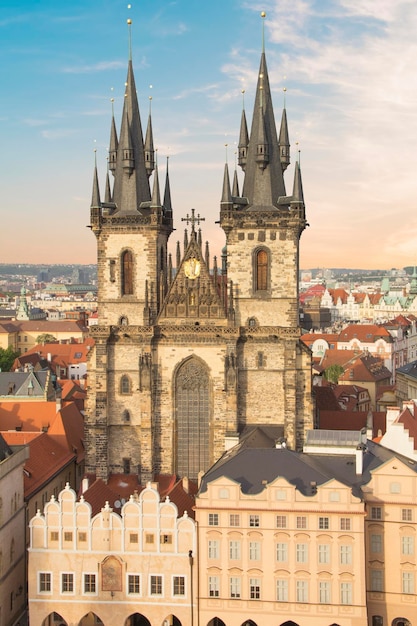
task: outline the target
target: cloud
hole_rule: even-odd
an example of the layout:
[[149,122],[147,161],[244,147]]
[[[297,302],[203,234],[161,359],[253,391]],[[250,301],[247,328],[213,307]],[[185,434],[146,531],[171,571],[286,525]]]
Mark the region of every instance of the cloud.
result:
[[80,74],[91,73],[104,71],[115,70],[126,67],[126,61],[103,61],[92,65],[86,65],[70,66],[62,69],[63,73]]

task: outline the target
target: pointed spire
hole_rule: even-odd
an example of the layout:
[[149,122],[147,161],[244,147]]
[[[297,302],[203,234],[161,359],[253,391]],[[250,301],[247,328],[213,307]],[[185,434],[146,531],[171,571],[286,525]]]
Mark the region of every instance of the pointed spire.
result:
[[172,217],[172,210],[171,195],[170,188],[169,171],[168,167],[169,161],[169,156],[167,156],[166,169],[166,175],[165,186],[163,206],[164,206],[166,217]]
[[290,163],[290,146],[287,121],[286,108],[284,107],[282,114],[281,124],[279,138],[280,158],[282,170],[284,172]]
[[232,197],[237,198],[239,197],[239,188],[238,177],[236,168],[235,167],[234,173],[232,191]]
[[[243,107],[242,111],[240,129],[239,141],[238,150],[238,163],[241,167],[244,172],[247,160],[247,151],[249,143],[249,139],[247,123],[246,118],[245,110]],[[241,93],[244,94],[244,89]]]
[[202,231],[200,227],[198,230],[198,240],[197,238],[199,248],[201,249],[202,247]]
[[145,153],[145,166],[147,173],[148,177],[151,175],[155,167],[155,155],[153,139],[153,135],[151,115],[151,108],[152,96],[149,97],[150,106],[144,147]]
[[153,180],[153,189],[152,193],[151,204],[150,203],[151,208],[158,208],[162,209],[160,194],[159,178],[158,169],[157,165],[156,164]]
[[178,241],[177,240],[176,255],[176,266],[177,272],[179,267],[180,266],[181,260],[180,242]]
[[112,198],[110,182],[109,170],[108,168],[106,175],[105,197],[105,203],[110,203],[112,202]]
[[222,193],[221,204],[232,204],[233,200],[232,199],[232,195],[230,185],[229,172],[227,162],[225,165],[223,181],[223,188]]
[[172,256],[171,252],[170,254],[169,252],[168,259],[168,280],[169,286],[172,282],[173,278]]
[[184,254],[187,249],[188,247],[188,231],[186,228],[184,231]]
[[304,205],[304,201],[302,181],[301,172],[300,166],[298,160],[295,164],[294,178],[293,191],[293,201]]
[[93,179],[93,186],[92,195],[91,208],[99,209],[101,206],[99,186],[98,177],[97,167],[97,163],[96,150],[95,153],[95,163]]
[[286,195],[280,158],[280,152],[274,115],[265,53],[262,52],[261,57],[252,124],[247,154],[244,182],[242,196],[248,199],[248,211],[257,207],[277,207],[279,197]]
[[205,248],[205,261],[207,268],[208,269],[209,269],[210,263],[210,256],[209,247],[209,243],[210,242],[206,241]]
[[111,172],[112,170],[113,176],[116,169],[117,156],[118,144],[118,140],[116,127],[114,115],[114,98],[111,99],[112,105],[112,116],[110,137],[109,152],[109,168]]

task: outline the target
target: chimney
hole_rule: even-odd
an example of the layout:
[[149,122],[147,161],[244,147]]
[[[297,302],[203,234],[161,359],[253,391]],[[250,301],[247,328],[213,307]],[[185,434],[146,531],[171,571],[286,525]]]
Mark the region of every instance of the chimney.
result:
[[84,477],[82,480],[81,489],[81,493],[83,494],[88,490],[89,486],[89,481],[88,477]]
[[362,475],[363,471],[363,458],[364,452],[366,448],[365,447],[362,443],[357,446],[355,453],[356,467],[356,475]]
[[366,430],[367,439],[372,440],[373,436],[373,414],[371,410],[367,413]]
[[48,352],[47,355],[47,361],[50,362],[52,361],[52,356],[50,352]]

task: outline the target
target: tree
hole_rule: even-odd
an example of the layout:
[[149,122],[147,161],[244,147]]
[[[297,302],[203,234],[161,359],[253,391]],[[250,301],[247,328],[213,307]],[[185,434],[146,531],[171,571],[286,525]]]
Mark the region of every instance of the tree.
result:
[[338,364],[334,364],[326,368],[324,372],[324,376],[326,380],[335,384],[337,384],[340,376],[344,373],[344,370],[342,366]]
[[10,371],[11,368],[14,361],[19,355],[19,353],[13,350],[11,346],[6,349],[0,348],[0,371],[5,372]]
[[36,343],[39,344],[45,345],[47,343],[56,343],[57,339],[51,334],[48,333],[44,333],[39,335],[36,339]]

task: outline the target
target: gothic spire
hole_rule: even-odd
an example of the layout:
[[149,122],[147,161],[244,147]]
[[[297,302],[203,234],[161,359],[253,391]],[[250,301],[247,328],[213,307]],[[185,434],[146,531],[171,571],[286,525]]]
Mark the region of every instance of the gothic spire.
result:
[[234,173],[232,191],[232,196],[235,198],[239,197],[239,187],[237,171],[235,168]]
[[115,121],[114,114],[114,100],[112,97],[112,116],[110,137],[109,152],[109,167],[110,171],[114,174],[116,169],[117,156],[118,146],[118,139]]
[[[113,193],[113,199],[119,213],[135,213],[140,210],[141,204],[145,202],[149,203],[151,197],[147,171],[145,163],[145,154],[139,108],[134,77],[132,61],[129,59],[121,127],[117,149],[116,167],[114,171],[115,179]],[[115,145],[113,141],[111,148]]]
[[[151,105],[150,106],[147,128],[146,132],[144,149],[145,151],[145,165],[148,177],[151,175],[155,167],[155,155],[153,139],[153,135],[151,113]],[[151,97],[149,102],[151,103]]]
[[230,184],[228,165],[227,166],[227,162],[225,165],[223,181],[223,188],[222,192],[221,205],[228,204],[232,204],[232,196]]
[[238,150],[238,162],[244,172],[246,166],[247,158],[247,151],[249,142],[249,138],[246,117],[245,110],[243,107],[242,112],[240,130]]
[[304,205],[304,199],[302,182],[301,171],[300,166],[298,160],[295,164],[294,178],[293,189],[293,201],[300,203]]
[[160,188],[159,181],[158,168],[156,164],[153,180],[153,188],[151,202],[150,207],[154,209],[157,208],[161,209],[162,208],[160,195]]
[[248,210],[255,210],[270,209],[277,206],[278,198],[286,195],[280,158],[280,153],[273,108],[265,53],[262,51],[251,130],[247,152],[246,164],[244,168],[245,174],[242,196],[248,199]]
[[282,170],[284,172],[290,163],[290,146],[287,121],[286,108],[284,107],[282,114],[280,131],[279,138],[280,158]]
[[169,165],[169,158],[167,155],[166,170],[165,188],[164,195],[164,199],[163,203],[165,211],[167,217],[171,217],[172,215],[172,207],[170,187],[169,174],[168,163]]
[[96,157],[95,158],[95,164],[93,178],[93,185],[92,194],[91,207],[89,208],[100,209],[101,207],[100,194],[97,168],[97,164]]

